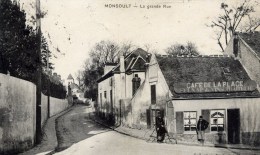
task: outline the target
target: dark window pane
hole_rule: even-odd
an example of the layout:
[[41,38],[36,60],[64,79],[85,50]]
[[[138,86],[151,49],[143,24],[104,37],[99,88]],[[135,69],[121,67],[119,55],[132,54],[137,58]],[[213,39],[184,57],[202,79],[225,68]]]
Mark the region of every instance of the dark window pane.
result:
[[151,104],[156,104],[156,85],[151,85]]

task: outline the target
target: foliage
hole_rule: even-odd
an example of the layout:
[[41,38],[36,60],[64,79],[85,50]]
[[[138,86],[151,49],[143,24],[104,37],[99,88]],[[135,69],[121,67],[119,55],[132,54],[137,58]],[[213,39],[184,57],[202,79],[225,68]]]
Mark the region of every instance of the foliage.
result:
[[255,13],[254,6],[258,4],[256,2],[252,2],[249,0],[244,0],[243,3],[239,4],[236,8],[235,6],[230,7],[225,3],[221,3],[221,7],[222,13],[216,19],[211,21],[211,22],[208,26],[214,29],[214,30],[216,34],[216,39],[218,43],[218,44],[223,52],[225,47],[228,43],[228,41],[232,36],[235,32],[239,30],[245,32],[251,32],[256,30],[260,25],[260,18],[258,17],[254,17],[253,14]]
[[199,55],[199,53],[197,49],[197,47],[194,43],[190,42],[187,42],[186,45],[175,43],[177,44],[173,44],[171,45],[167,48],[166,48],[165,52],[170,55],[177,56],[188,55],[192,56],[190,55]]
[[13,76],[34,82],[35,81],[34,77],[38,64],[45,68],[47,64],[47,52],[50,58],[51,56],[50,51],[48,51],[48,45],[46,39],[42,37],[42,57],[40,63],[37,53],[37,48],[39,44],[37,41],[37,36],[35,30],[30,26],[26,25],[26,15],[24,11],[25,10],[21,10],[18,4],[9,0],[2,0],[0,4],[0,38],[0,72],[5,73],[9,72]]
[[56,82],[52,80],[51,81],[51,77],[44,73],[42,75],[42,90],[44,91],[42,91],[45,95],[49,95],[47,94],[48,86],[49,85],[50,92],[50,96],[57,98],[62,99],[66,98],[66,89],[61,82]]
[[[46,70],[47,64],[47,59],[51,57],[51,53],[49,50],[48,43],[44,37],[41,38],[41,57],[40,59],[37,53],[37,47],[39,47],[39,43],[36,32],[31,26],[26,25],[26,15],[24,11],[25,10],[21,10],[19,5],[16,1],[12,2],[11,0],[1,0],[0,3],[0,51],[0,73],[6,74],[9,72],[12,76],[26,80],[36,83],[36,72],[39,65]],[[51,82],[50,85],[51,90],[51,94],[53,97],[64,98],[66,95],[66,91],[63,87],[61,83],[55,83]],[[46,83],[47,77],[43,72],[42,77],[42,88],[46,90]],[[53,64],[49,63],[51,69],[53,68]]]
[[118,62],[120,55],[126,55],[132,51],[133,47],[135,47],[131,42],[127,42],[120,45],[119,44],[112,41],[101,41],[97,43],[96,43],[94,47],[90,50],[90,58],[86,60],[84,69],[83,73],[85,88],[86,89],[85,93],[85,97],[90,98],[91,98],[96,101],[98,89],[97,88],[98,86],[96,81],[102,76],[104,72],[103,68],[106,62],[107,63],[114,63]]
[[83,90],[81,91],[85,90],[84,85],[84,72],[80,70],[76,72],[75,76],[78,83],[78,85],[80,89],[81,90]]

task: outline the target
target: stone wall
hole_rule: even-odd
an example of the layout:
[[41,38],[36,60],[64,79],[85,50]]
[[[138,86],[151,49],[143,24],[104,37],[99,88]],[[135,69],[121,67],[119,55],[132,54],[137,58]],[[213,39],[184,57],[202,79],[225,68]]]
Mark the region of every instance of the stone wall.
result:
[[51,97],[50,98],[50,116],[53,116],[63,111],[69,107],[70,105],[67,99],[59,99]]
[[11,154],[20,150],[24,150],[29,148],[33,146],[34,142],[35,129],[36,119],[36,113],[35,115],[36,107],[36,88],[34,84],[30,82],[19,79],[9,76],[0,73],[0,154],[4,153]]
[[[36,87],[33,83],[3,74],[0,74],[0,154],[14,154],[33,147],[34,143],[36,127]],[[52,116],[66,109],[71,105],[67,100],[63,100],[50,97],[50,115]],[[46,121],[48,117],[48,107],[47,96],[42,94],[41,99],[41,121],[42,127]]]

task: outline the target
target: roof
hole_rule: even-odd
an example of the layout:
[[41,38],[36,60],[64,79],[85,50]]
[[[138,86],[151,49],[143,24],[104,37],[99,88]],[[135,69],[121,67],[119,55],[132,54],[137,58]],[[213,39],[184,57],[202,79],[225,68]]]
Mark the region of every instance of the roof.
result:
[[257,32],[245,33],[239,33],[239,36],[254,50],[258,57],[260,57],[260,32],[256,31]]
[[204,57],[201,56],[197,57],[183,57],[161,56],[156,55],[156,57],[161,70],[165,78],[170,90],[173,94],[173,98],[207,98],[230,97],[254,96],[258,96],[259,92],[256,90],[253,92],[231,92],[227,93],[219,92],[190,93],[176,93],[173,86],[179,83],[198,82],[206,82],[223,81],[250,80],[250,79],[240,62],[231,57],[208,57],[210,56]]
[[71,74],[69,74],[67,80],[69,80],[74,79]]
[[70,86],[71,89],[79,89],[79,86],[77,84],[73,83],[71,83]]
[[[125,70],[126,74],[131,74],[132,72],[136,72],[145,71],[146,67],[145,69],[146,58],[148,54],[149,53],[140,48],[139,48],[126,55],[125,58]],[[113,69],[106,74],[101,77],[101,78],[96,81],[99,82],[100,82],[112,76],[116,73],[120,73],[120,63],[118,63]]]
[[[133,70],[145,71],[145,67],[144,65],[146,61],[147,60],[145,60],[148,53],[149,52],[147,52],[140,48],[139,48],[126,55],[125,58],[125,64],[126,72],[131,72]],[[120,72],[120,64],[113,70],[116,72]],[[137,62],[139,63],[136,63]]]

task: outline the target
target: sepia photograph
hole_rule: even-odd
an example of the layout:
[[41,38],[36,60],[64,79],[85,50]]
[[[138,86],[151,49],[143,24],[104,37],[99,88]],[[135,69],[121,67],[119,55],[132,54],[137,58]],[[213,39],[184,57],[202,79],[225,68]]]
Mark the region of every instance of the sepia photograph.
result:
[[256,0],[0,0],[0,155],[163,155],[260,155],[260,1]]

